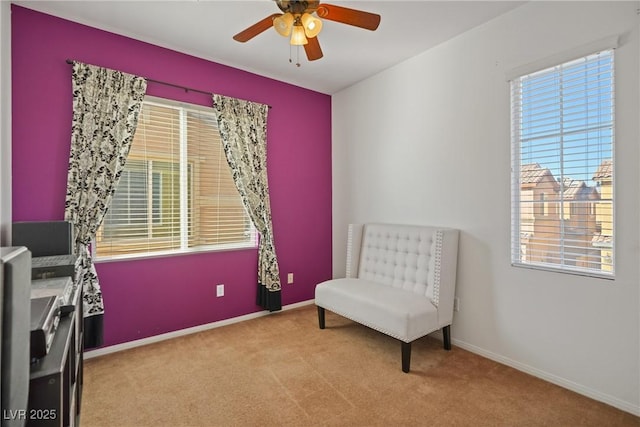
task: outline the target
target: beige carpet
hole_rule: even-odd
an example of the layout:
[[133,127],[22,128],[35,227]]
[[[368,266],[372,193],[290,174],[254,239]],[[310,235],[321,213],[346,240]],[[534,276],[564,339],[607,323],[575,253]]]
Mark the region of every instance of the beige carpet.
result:
[[84,388],[80,423],[82,427],[105,426],[401,426],[640,426],[640,418],[455,347],[449,352],[444,351],[440,341],[427,337],[414,342],[410,375],[401,372],[399,342],[327,311],[327,329],[319,330],[313,305],[85,361]]

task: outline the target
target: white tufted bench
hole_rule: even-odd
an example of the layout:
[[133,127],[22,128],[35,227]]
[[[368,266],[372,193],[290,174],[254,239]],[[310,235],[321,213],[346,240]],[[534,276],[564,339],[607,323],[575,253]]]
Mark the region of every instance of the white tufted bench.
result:
[[317,285],[315,291],[315,303],[318,307],[319,327],[325,329],[325,308],[333,312],[391,336],[401,341],[402,371],[410,372],[411,342],[439,329],[443,330],[445,350],[451,349],[450,326],[452,322],[457,260],[458,233],[456,229],[419,226],[380,224],[350,224],[348,236],[347,265],[347,278],[328,280]]

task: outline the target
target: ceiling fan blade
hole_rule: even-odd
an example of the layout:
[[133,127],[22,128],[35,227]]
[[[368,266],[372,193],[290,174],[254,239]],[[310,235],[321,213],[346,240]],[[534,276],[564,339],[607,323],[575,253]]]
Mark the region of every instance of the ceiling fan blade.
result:
[[239,42],[246,42],[261,33],[265,31],[273,26],[273,20],[277,17],[283,15],[280,13],[276,13],[267,17],[260,21],[237,34],[233,36],[233,39]]
[[311,38],[307,38],[308,43],[304,47],[307,57],[308,61],[313,61],[319,59],[323,57],[323,53],[318,40],[316,36]]
[[316,12],[319,17],[325,19],[334,21],[362,28],[370,30],[376,30],[380,22],[380,15],[354,9],[327,4],[320,4]]

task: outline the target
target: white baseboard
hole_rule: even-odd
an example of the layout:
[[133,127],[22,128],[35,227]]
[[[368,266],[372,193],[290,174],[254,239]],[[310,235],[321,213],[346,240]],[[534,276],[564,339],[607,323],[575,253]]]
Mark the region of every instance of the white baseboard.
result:
[[457,339],[452,339],[452,343],[461,348],[521,371],[593,399],[607,404],[634,415],[640,416],[640,405],[631,403],[610,395],[598,391],[566,379],[527,365],[468,343]]
[[[89,359],[114,353],[158,342],[203,331],[220,327],[248,320],[266,316],[277,312],[260,311],[241,316],[214,322],[154,336],[106,347],[84,352],[84,360]],[[283,306],[282,311],[289,310],[312,304],[313,304],[315,299],[309,300]]]

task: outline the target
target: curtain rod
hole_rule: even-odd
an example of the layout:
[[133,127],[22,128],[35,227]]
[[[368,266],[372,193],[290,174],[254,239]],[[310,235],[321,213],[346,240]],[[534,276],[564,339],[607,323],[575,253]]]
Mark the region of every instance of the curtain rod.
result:
[[[215,95],[211,92],[188,87],[167,82],[157,80],[145,77],[146,81],[164,85],[185,90],[187,92],[191,91],[212,96]],[[72,65],[76,61],[67,58],[66,63]],[[271,105],[268,105],[268,108],[271,109]]]

